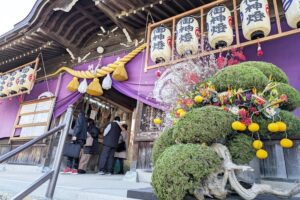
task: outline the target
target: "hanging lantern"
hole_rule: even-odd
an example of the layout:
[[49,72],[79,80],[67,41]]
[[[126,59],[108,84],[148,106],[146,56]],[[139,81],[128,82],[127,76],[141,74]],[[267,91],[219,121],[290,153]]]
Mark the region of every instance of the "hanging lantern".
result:
[[28,66],[24,68],[23,68],[20,73],[20,76],[18,80],[19,89],[22,91],[25,91],[30,89],[31,88],[34,81],[35,75],[35,70],[29,66]]
[[269,35],[271,30],[271,26],[269,14],[269,8],[268,1],[266,0],[243,0],[241,4],[240,5],[240,13],[242,24],[242,28],[244,37],[248,40],[253,40],[259,38],[265,37]]
[[8,75],[10,75],[7,83],[8,91],[9,94],[15,94],[19,92],[19,86],[18,84],[20,76],[20,72],[21,71],[17,70],[12,72]]
[[193,17],[184,17],[178,21],[176,28],[176,35],[177,33],[176,40],[176,49],[178,54],[181,55],[196,54],[198,50],[199,40],[200,35],[199,24],[197,20]]
[[219,6],[212,8],[209,12],[208,11],[206,23],[207,21],[208,36],[208,40],[211,47],[216,49],[224,47],[229,46],[232,44],[233,40],[232,19],[232,17],[230,11],[227,7],[223,6]]
[[163,26],[160,26],[152,30],[151,37],[151,57],[152,61],[156,63],[167,62],[170,60],[171,56],[171,32],[167,27]]
[[292,28],[300,28],[300,0],[282,0],[283,4],[283,7],[285,14],[288,25]]
[[0,97],[4,97],[8,96],[9,93],[8,92],[7,84],[9,77],[8,73],[7,75],[0,76]]

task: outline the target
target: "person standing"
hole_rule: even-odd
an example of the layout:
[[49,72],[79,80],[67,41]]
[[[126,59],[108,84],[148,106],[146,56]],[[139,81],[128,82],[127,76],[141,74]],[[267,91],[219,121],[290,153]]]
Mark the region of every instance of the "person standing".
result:
[[[75,126],[72,133],[72,139],[73,143],[78,144],[82,147],[85,144],[87,136],[87,121],[85,115],[83,111],[81,111],[78,115],[78,117],[76,121]],[[74,157],[68,157],[67,166],[68,167],[64,169],[63,173],[67,173],[78,174],[79,154],[76,158]]]
[[118,174],[124,174],[124,161],[127,157],[128,139],[127,141],[128,135],[128,131],[127,133],[128,126],[127,124],[123,124],[121,129],[122,129],[121,135],[119,140],[118,147],[116,151],[114,156],[115,158],[115,165],[118,160],[120,165],[120,170]]
[[86,172],[87,166],[92,155],[96,153],[94,152],[97,152],[98,144],[98,136],[100,132],[100,131],[97,127],[92,119],[88,119],[87,138],[86,143],[83,149],[83,153],[81,156],[79,164],[78,173],[81,174],[85,174]]
[[109,123],[107,127],[105,128],[103,136],[104,136],[103,143],[103,148],[100,156],[99,163],[99,172],[98,174],[102,175],[106,174],[111,175],[113,172],[114,156],[117,146],[118,148],[118,143],[121,133],[122,130],[120,126],[120,117],[116,116],[118,117],[115,117],[113,122]]

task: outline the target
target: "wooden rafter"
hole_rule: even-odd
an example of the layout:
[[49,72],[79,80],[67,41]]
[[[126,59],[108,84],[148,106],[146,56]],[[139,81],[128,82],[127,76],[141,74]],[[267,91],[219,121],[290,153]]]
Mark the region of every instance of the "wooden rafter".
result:
[[122,29],[125,28],[126,28],[129,33],[131,34],[135,34],[134,30],[130,27],[125,25],[125,24],[118,20],[115,14],[115,13],[112,12],[105,4],[98,0],[94,0],[95,4],[101,12],[102,12],[115,23],[118,27]]
[[38,31],[39,32],[45,36],[50,38],[52,40],[59,44],[65,48],[67,48],[71,50],[74,54],[78,53],[78,51],[76,47],[67,40],[59,35],[58,35],[55,33],[47,29],[45,29],[39,28]]
[[76,7],[79,11],[79,12],[85,16],[87,18],[97,25],[99,26],[103,26],[103,27],[107,28],[104,24],[99,21],[101,20],[99,20],[95,17],[88,13],[83,7],[78,4]]
[[181,4],[176,1],[178,0],[173,0],[173,1],[177,7],[178,6],[182,11],[185,11],[186,10]]

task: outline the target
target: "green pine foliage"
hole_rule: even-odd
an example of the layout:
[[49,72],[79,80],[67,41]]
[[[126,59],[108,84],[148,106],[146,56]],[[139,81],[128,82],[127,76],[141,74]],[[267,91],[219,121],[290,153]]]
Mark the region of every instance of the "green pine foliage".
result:
[[248,164],[255,156],[255,152],[253,148],[252,149],[252,144],[253,140],[251,136],[244,134],[240,133],[238,134],[232,135],[227,138],[226,146],[227,146],[229,150],[232,157],[233,162],[236,164]]
[[207,107],[196,108],[188,112],[185,117],[181,118],[176,124],[173,131],[174,133],[174,137],[176,142],[185,143],[189,143],[200,144],[205,143],[209,145],[215,142],[224,140],[227,135],[231,132],[231,124],[234,120],[234,115],[221,109],[221,108],[213,106],[205,106]]
[[159,199],[164,200],[182,200],[185,196],[189,194],[193,194],[193,191],[201,186],[201,182],[205,180],[208,175],[214,172],[221,167],[221,160],[218,156],[212,149],[208,147],[203,145],[193,144],[177,144],[179,145],[174,145],[166,149],[163,153],[158,159],[155,166],[152,176],[152,185],[154,188],[155,193]]
[[288,99],[288,102],[286,103],[284,103],[279,107],[285,110],[292,111],[299,107],[300,107],[300,94],[296,89],[289,85],[284,83],[280,83],[276,88],[278,92],[279,95],[283,94],[287,95]]
[[163,132],[161,134],[159,138],[155,140],[154,145],[152,151],[152,161],[154,165],[159,157],[165,150],[167,148],[175,144],[175,142],[173,138],[173,128],[168,128],[170,129],[167,129]]
[[257,68],[259,70],[264,73],[264,74],[267,78],[271,78],[271,80],[275,82],[288,83],[288,78],[287,76],[280,68],[273,64],[266,62],[261,62],[251,61],[247,61],[249,62],[244,62],[238,65],[243,66],[248,67],[248,66]]
[[254,87],[258,89],[259,90],[263,90],[268,83],[268,78],[264,75],[262,71],[259,70],[255,67],[250,67],[252,66],[245,67],[241,65],[234,65],[225,68],[218,72],[213,78],[213,83],[218,91],[227,91],[229,87],[230,88],[237,89],[241,88],[244,89],[251,89]]
[[[278,117],[274,119],[274,122],[279,121],[286,123],[287,127],[287,133],[288,137],[297,137],[297,139],[300,135],[300,119],[292,113],[284,110],[281,110]],[[253,117],[253,122],[255,122],[259,124],[260,125],[260,129],[259,133],[262,138],[265,139],[277,138],[282,138],[286,136],[285,133],[277,132],[279,133],[270,133],[268,130],[268,124],[273,122],[273,120],[272,119],[268,119],[260,115],[260,116],[256,117],[258,116]]]

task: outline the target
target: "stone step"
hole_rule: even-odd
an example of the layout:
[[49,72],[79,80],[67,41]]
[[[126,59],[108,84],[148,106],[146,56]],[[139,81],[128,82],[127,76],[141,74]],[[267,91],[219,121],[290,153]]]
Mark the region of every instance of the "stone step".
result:
[[153,171],[149,170],[138,169],[136,170],[138,178],[138,182],[145,183],[151,183],[152,172]]

